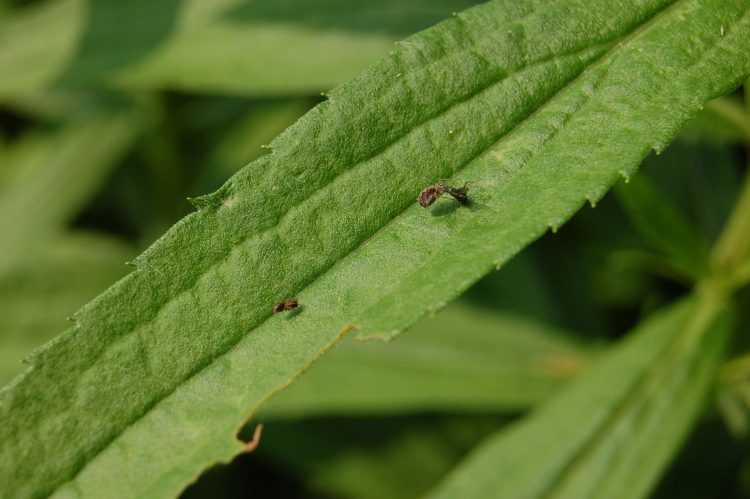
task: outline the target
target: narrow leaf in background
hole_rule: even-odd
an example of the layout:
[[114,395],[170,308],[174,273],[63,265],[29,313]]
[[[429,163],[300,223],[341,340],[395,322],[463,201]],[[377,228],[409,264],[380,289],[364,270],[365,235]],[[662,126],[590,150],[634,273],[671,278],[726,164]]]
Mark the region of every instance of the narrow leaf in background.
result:
[[738,438],[745,440],[750,436],[750,356],[746,355],[726,362],[719,371],[717,392],[717,405],[730,431]]
[[196,188],[203,189],[196,192],[202,192],[219,187],[226,179],[238,171],[241,165],[245,165],[261,156],[265,146],[303,115],[312,105],[309,99],[295,99],[256,105],[235,126],[225,132],[223,137],[215,147],[209,159],[209,163],[196,183]]
[[705,403],[728,338],[729,322],[727,311],[710,296],[695,296],[661,312],[646,322],[620,345],[589,370],[583,377],[528,418],[487,440],[430,495],[434,498],[472,497],[525,498],[581,498],[586,497],[635,498],[646,497],[666,465],[684,440],[687,432]]
[[446,473],[461,460],[470,449],[507,422],[506,418],[495,416],[465,416],[419,417],[335,419],[336,426],[326,425],[326,420],[313,420],[295,424],[273,423],[264,430],[268,438],[260,454],[288,469],[307,482],[310,490],[325,497],[356,497],[362,499],[405,499],[423,496]]
[[343,414],[383,414],[438,411],[457,413],[511,412],[521,410],[549,396],[587,367],[597,350],[574,340],[570,334],[509,314],[484,310],[456,302],[432,318],[424,318],[402,338],[393,343],[371,342],[362,343],[352,338],[345,339],[321,362],[315,365],[288,389],[273,398],[257,417],[261,420]]
[[708,139],[720,145],[750,143],[750,119],[746,114],[742,100],[735,96],[724,96],[711,102],[706,106],[705,111],[699,114],[696,118],[687,123],[684,132],[687,135],[704,140]]
[[40,251],[31,259],[26,260],[0,277],[0,307],[3,319],[0,323],[0,383],[5,384],[26,368],[21,361],[32,351],[53,337],[81,304],[93,298],[113,282],[126,274],[127,266],[123,263],[135,256],[133,249],[116,239],[90,233],[73,232],[63,234],[45,241]]
[[2,160],[5,168],[0,179],[0,239],[0,276],[23,260],[52,237],[60,233],[96,191],[136,137],[137,121],[133,115],[123,112],[89,118],[82,122],[63,125],[60,129],[29,136],[4,152]]
[[655,249],[659,251],[673,269],[689,282],[698,280],[708,273],[708,262],[709,248],[707,242],[690,223],[685,216],[664,194],[660,192],[646,176],[637,176],[628,184],[619,186],[615,190],[619,200],[633,225]]
[[243,95],[301,95],[323,91],[348,79],[392,50],[394,42],[476,3],[468,0],[413,0],[409,2],[365,0],[330,0],[322,4],[309,0],[268,0],[240,1],[191,0],[187,1],[113,0],[51,0],[0,20],[0,100],[47,88],[84,86],[99,83],[143,89],[164,88]]

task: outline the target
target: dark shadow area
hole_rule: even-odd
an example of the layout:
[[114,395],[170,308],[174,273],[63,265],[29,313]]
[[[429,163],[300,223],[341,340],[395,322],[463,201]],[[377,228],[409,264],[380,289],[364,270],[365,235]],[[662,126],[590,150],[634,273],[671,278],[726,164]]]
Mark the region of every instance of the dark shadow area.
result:
[[697,426],[679,454],[651,496],[652,499],[668,497],[685,499],[722,498],[734,498],[749,497],[750,489],[741,478],[744,452],[741,444],[732,439],[721,420],[713,419]]
[[0,10],[5,9],[20,9],[25,8],[39,4],[43,3],[43,0],[0,0]]
[[287,316],[286,317],[287,321],[292,319],[301,313],[305,308],[304,304],[299,304],[296,308],[288,312]]
[[21,135],[32,123],[32,119],[17,111],[17,110],[5,108],[0,105],[0,136],[6,141],[12,140]]
[[454,212],[458,209],[463,207],[461,204],[453,200],[447,199],[437,201],[430,211],[431,216],[440,217],[448,215]]
[[454,12],[463,10],[471,6],[483,2],[464,0],[418,0],[407,2],[400,0],[365,0],[361,1],[339,0],[255,0],[244,3],[227,13],[227,20],[248,23],[289,23],[305,25],[314,28],[337,29],[348,31],[371,32],[384,32],[403,37],[430,26],[448,17]]
[[[220,142],[226,130],[231,129],[258,101],[233,97],[197,96],[164,91],[155,99],[142,105],[154,119],[144,122],[138,139],[130,152],[113,170],[101,189],[74,221],[74,227],[118,234],[138,247],[151,242],[170,226],[194,209],[185,199],[209,193],[221,186],[227,175],[211,177],[212,167],[209,163],[211,152]],[[245,165],[237,163],[237,170]]]
[[[360,492],[366,489],[369,497],[421,497],[448,471],[464,458],[478,443],[510,421],[511,416],[491,415],[455,415],[422,414],[408,416],[322,417],[300,420],[266,421],[258,448],[251,454],[238,455],[231,463],[214,467],[206,472],[182,494],[182,498],[286,498],[353,497],[353,488]],[[239,434],[244,441],[251,440],[255,425],[254,421]],[[361,474],[364,468],[372,473],[372,481]]]
[[[149,186],[149,175],[135,151],[131,151],[113,170],[97,195],[93,197],[86,208],[73,220],[73,228],[114,234],[136,246],[140,246],[144,243],[140,239],[145,223],[153,223],[155,218],[159,216],[159,210],[156,201],[157,194]],[[165,225],[163,219],[160,224]]]
[[472,212],[476,212],[482,208],[482,204],[470,198],[466,203],[462,204],[452,199],[448,195],[444,195],[443,199],[437,201],[431,210],[431,216],[441,217],[452,213],[458,209],[467,209]]
[[277,467],[253,453],[238,455],[229,465],[216,465],[202,474],[199,480],[188,487],[179,497],[185,499],[217,499],[274,498],[312,498],[316,497],[305,492],[302,484]]
[[166,38],[173,28],[177,15],[182,4],[182,0],[131,0],[127,1],[113,0],[89,0],[88,10],[89,18],[75,58],[57,81],[57,85],[64,87],[92,84],[109,73],[122,69],[146,56]]

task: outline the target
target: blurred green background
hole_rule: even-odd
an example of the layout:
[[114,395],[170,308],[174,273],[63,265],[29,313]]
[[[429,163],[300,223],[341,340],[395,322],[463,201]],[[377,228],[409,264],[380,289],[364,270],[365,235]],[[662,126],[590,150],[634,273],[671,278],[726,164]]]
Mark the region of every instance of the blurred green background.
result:
[[[477,2],[462,0],[161,0],[0,0],[0,380],[4,385],[22,370],[22,357],[66,328],[66,318],[130,270],[125,264],[192,209],[186,198],[215,190],[233,173],[265,152],[263,146],[323,98],[321,93],[352,77],[392,49],[393,43]],[[570,380],[648,313],[682,295],[695,279],[693,263],[705,256],[731,209],[747,166],[748,122],[740,91],[708,106],[661,156],[648,158],[640,175],[620,185],[593,209],[586,208],[556,234],[548,234],[500,270],[482,280],[435,320],[428,318],[392,344],[358,343],[349,338],[286,392],[271,401],[260,416],[266,427],[258,450],[210,470],[185,492],[185,497],[312,497],[407,498],[423,494],[488,434],[517,419]],[[701,422],[653,497],[750,497],[750,470],[746,451],[750,394],[750,359],[740,338],[719,381],[717,402]],[[738,298],[740,310],[749,310],[750,298],[746,292]]]

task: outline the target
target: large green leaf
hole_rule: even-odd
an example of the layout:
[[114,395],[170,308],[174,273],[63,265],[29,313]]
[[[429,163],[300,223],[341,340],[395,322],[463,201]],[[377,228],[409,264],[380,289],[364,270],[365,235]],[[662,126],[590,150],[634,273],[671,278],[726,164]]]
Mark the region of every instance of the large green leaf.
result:
[[519,410],[546,398],[589,365],[593,351],[576,344],[567,334],[520,317],[456,303],[449,306],[434,317],[423,319],[404,337],[393,343],[361,342],[349,337],[291,387],[272,399],[258,417],[265,419],[340,414],[399,413],[442,410],[454,412],[495,412]]
[[728,338],[728,313],[711,297],[694,297],[659,314],[642,325],[624,343],[593,367],[579,380],[531,416],[515,426],[488,439],[438,486],[431,497],[566,498],[604,497],[611,498],[637,498],[646,496],[681,443],[702,408]]
[[[349,330],[389,337],[445,303],[549,229],[558,227],[588,200],[595,203],[619,177],[631,175],[648,151],[663,149],[683,124],[705,102],[736,87],[750,70],[750,2],[736,0],[519,2],[498,0],[468,11],[401,44],[393,54],[357,78],[331,92],[330,97],[272,143],[273,151],[238,173],[216,193],[196,200],[199,211],[181,221],[136,261],[138,269],[76,314],[77,325],[31,357],[31,370],[2,392],[0,410],[0,477],[8,495],[113,495],[162,496],[176,493],[210,463],[229,459],[244,447],[233,435],[255,408],[288,384]],[[472,180],[471,205],[461,209],[444,199],[428,211],[414,205],[415,196],[426,184],[455,175],[454,182]],[[295,294],[303,305],[297,314],[271,316],[273,302]]]
[[134,256],[134,251],[120,241],[95,234],[74,232],[55,237],[41,246],[40,252],[30,259],[25,259],[0,278],[0,308],[3,312],[3,319],[0,323],[0,383],[6,383],[23,370],[22,359],[32,351],[53,337],[65,324],[65,320],[73,314],[77,308],[91,299],[127,272],[126,261]]
[[160,87],[252,95],[317,93],[352,77],[392,49],[395,41],[449,16],[452,11],[461,10],[475,3],[469,0],[356,1],[342,0],[253,0],[165,0],[157,2],[146,0],[53,0],[0,21],[0,96],[9,98],[55,86],[75,86],[103,83],[143,88]]

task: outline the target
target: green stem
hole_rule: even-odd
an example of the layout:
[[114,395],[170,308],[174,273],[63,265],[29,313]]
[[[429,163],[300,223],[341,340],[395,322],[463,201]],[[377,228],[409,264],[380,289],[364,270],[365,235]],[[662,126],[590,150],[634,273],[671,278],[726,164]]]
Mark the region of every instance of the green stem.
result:
[[[745,106],[735,100],[722,97],[712,101],[707,105],[707,109],[724,119],[728,123],[737,128],[742,134],[745,142],[750,144],[750,110],[746,112]],[[746,93],[750,91],[746,89]]]
[[733,211],[719,239],[714,248],[712,258],[715,270],[724,276],[729,275],[741,265],[750,253],[750,174],[746,174],[743,188]]
[[[749,166],[741,192],[727,223],[713,250],[712,257],[712,264],[719,278],[728,278],[730,282],[734,281],[737,273],[744,273],[750,258],[750,164]],[[745,122],[750,121],[750,78],[744,83],[745,106],[747,110],[744,117]]]

